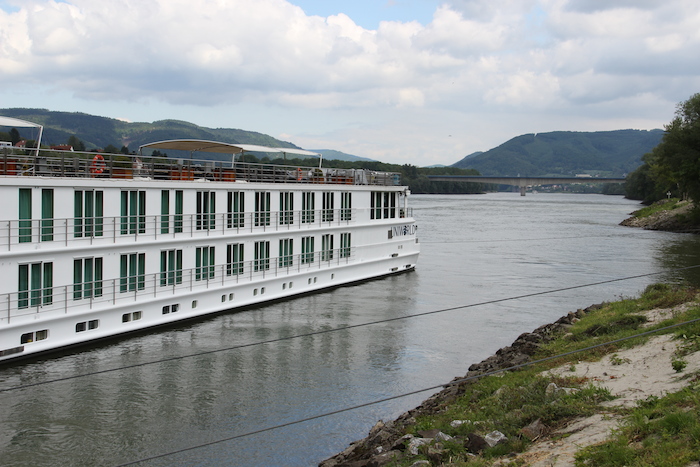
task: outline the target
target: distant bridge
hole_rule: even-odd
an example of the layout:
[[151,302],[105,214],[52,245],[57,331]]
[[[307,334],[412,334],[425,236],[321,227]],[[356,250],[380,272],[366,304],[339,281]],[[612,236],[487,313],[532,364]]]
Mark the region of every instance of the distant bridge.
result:
[[624,178],[609,178],[587,177],[500,177],[484,176],[437,175],[433,176],[427,176],[428,179],[435,181],[456,181],[505,185],[515,186],[519,187],[521,196],[525,196],[527,187],[558,184],[587,183],[623,183],[627,180]]

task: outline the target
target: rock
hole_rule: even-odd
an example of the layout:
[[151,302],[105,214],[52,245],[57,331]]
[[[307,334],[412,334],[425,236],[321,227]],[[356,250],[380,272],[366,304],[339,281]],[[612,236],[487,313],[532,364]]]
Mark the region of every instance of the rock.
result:
[[492,431],[485,436],[484,439],[488,444],[491,447],[507,442],[508,438],[502,433],[498,431]]
[[489,447],[489,445],[483,437],[474,433],[469,433],[465,441],[464,446],[469,452],[477,454],[481,452],[485,449]]
[[381,467],[385,465],[395,463],[400,460],[403,456],[402,452],[396,451],[389,451],[372,457],[366,464],[367,467]]
[[527,437],[532,441],[540,437],[546,433],[547,429],[546,425],[540,420],[542,419],[537,419],[525,427],[520,430],[520,433]]
[[442,432],[438,432],[435,436],[434,439],[437,441],[448,441],[453,439],[453,437]]
[[560,394],[571,394],[581,391],[576,388],[566,388],[558,387],[555,383],[551,382],[547,387],[545,391],[546,396],[550,396]]
[[430,466],[430,461],[426,460],[419,460],[410,465],[410,467],[419,467]]
[[425,446],[430,444],[434,440],[429,438],[414,438],[410,440],[410,441],[407,449],[409,453],[413,455],[418,455],[420,446]]
[[436,429],[430,429],[432,430],[428,430],[418,431],[417,433],[420,437],[425,438],[435,438],[438,433],[440,433],[440,430]]

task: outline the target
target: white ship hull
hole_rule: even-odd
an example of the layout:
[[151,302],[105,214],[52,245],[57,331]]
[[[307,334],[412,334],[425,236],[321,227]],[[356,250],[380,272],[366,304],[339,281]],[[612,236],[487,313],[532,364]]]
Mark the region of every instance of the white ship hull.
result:
[[89,159],[73,173],[60,172],[67,162],[31,160],[33,172],[20,176],[22,160],[6,155],[0,166],[0,220],[0,362],[16,359],[149,328],[401,272],[415,268],[419,252],[415,222],[407,205],[407,188],[390,184],[371,184],[371,174],[354,170],[339,177],[328,169],[294,172],[285,180],[264,181],[269,174],[253,181],[229,170],[229,175],[181,176],[168,169],[164,178],[156,172],[157,165],[142,157],[129,178],[117,178],[119,171],[106,164],[97,176]]

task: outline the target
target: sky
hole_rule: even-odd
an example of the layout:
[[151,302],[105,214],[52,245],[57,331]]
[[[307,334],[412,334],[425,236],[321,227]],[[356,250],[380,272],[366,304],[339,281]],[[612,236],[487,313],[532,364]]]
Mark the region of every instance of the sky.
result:
[[677,105],[700,91],[700,3],[696,0],[93,0],[0,0],[0,108],[23,107],[86,113],[138,122],[178,119],[213,128],[236,128],[264,133],[308,149],[333,149],[390,163],[419,165],[451,164],[476,151],[486,151],[522,134],[555,131],[591,131],[662,128],[673,119]]

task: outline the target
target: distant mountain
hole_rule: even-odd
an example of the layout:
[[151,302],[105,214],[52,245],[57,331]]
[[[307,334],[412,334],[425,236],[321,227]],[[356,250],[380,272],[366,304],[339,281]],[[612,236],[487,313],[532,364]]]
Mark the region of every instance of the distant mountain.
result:
[[252,144],[275,147],[300,148],[292,143],[279,140],[265,134],[237,129],[209,128],[178,120],[164,120],[151,123],[127,122],[120,120],[81,113],[59,112],[40,109],[7,108],[0,110],[0,115],[22,119],[43,125],[44,129],[42,143],[49,145],[66,143],[70,136],[76,136],[89,148],[104,148],[110,145],[120,148],[125,145],[132,151],[138,150],[139,145],[162,140],[190,138],[244,144]]
[[328,149],[310,149],[310,151],[320,153],[324,159],[338,160],[345,161],[375,161],[375,160],[358,156],[352,155],[339,151]]
[[562,131],[522,135],[514,138],[499,146],[480,154],[474,153],[453,164],[451,167],[477,169],[482,175],[505,176],[567,176],[586,173],[594,175],[623,176],[641,165],[641,157],[660,143],[664,130],[630,130],[591,132],[566,132]]

